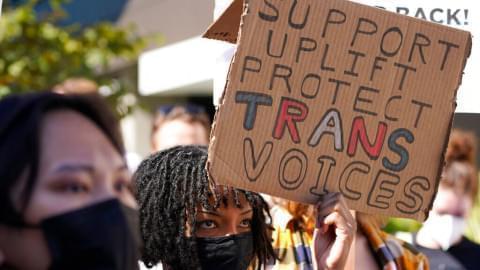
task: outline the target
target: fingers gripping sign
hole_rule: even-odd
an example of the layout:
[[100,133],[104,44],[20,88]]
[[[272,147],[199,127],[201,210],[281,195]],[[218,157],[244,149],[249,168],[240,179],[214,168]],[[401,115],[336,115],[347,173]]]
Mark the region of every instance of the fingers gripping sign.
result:
[[350,212],[348,207],[341,193],[327,193],[316,207],[317,216],[316,221],[316,228],[314,232],[313,255],[315,269],[330,269],[335,270],[344,269],[353,240],[357,229],[357,225],[356,221]]

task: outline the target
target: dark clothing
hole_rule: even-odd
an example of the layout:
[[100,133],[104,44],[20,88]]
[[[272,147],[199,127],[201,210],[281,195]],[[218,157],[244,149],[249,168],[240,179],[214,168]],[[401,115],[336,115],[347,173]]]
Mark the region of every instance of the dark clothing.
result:
[[459,243],[451,247],[446,251],[439,249],[431,249],[419,246],[416,240],[416,233],[412,235],[413,245],[428,257],[430,264],[430,269],[435,270],[455,270],[453,269],[475,270],[480,269],[480,245],[475,243],[464,237],[462,239]]
[[429,261],[431,270],[467,270],[458,260],[447,252],[440,249],[431,249],[416,245],[415,247],[422,253],[427,256]]
[[449,248],[447,252],[454,257],[460,262],[462,263],[467,270],[475,270],[480,269],[480,245],[475,243],[464,237],[463,236],[461,242]]

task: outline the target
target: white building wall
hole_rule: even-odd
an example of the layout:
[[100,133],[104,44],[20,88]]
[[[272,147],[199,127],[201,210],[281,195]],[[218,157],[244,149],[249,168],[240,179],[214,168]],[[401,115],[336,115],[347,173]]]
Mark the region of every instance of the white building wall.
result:
[[119,21],[119,25],[127,25],[131,23],[135,23],[140,34],[161,34],[164,38],[164,45],[181,41],[188,38],[202,34],[206,30],[213,20],[214,0],[130,0],[122,16]]
[[[163,40],[161,46],[165,46],[174,43],[196,36],[201,35],[213,21],[214,0],[130,0],[118,23],[119,25],[126,26],[134,24],[141,35],[159,34]],[[150,141],[151,123],[152,117],[150,112],[146,112],[138,108],[135,112],[121,121],[121,127],[126,147],[131,164],[136,162],[132,158],[136,153],[139,158],[145,158],[150,152]],[[172,97],[166,97],[161,100],[167,102],[172,101]]]

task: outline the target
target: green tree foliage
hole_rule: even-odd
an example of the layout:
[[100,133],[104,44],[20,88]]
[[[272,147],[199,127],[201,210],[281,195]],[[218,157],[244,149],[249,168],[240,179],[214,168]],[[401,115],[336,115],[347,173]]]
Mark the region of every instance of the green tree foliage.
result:
[[21,93],[49,89],[69,78],[87,78],[109,89],[106,94],[107,98],[115,107],[121,116],[130,111],[120,104],[126,95],[132,95],[123,81],[106,75],[113,63],[128,63],[134,61],[145,47],[149,38],[145,38],[138,35],[133,27],[129,28],[121,28],[110,23],[100,23],[93,26],[84,28],[74,25],[62,28],[55,23],[67,15],[61,7],[62,1],[51,1],[52,11],[47,14],[36,14],[34,7],[37,1],[33,0],[17,8],[5,11],[0,20],[0,98],[12,93]]

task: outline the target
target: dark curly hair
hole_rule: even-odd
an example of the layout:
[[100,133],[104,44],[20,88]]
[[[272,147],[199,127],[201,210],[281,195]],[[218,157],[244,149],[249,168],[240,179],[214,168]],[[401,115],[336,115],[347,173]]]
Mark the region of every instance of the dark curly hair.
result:
[[[233,195],[233,200],[238,208],[240,207],[239,194],[244,194],[253,211],[253,215],[251,227],[253,239],[254,255],[253,263],[259,268],[266,264],[268,260],[274,257],[270,234],[271,227],[267,224],[267,219],[271,220],[267,204],[259,194],[232,188],[226,188],[222,190],[209,181],[205,167],[207,159],[207,148],[199,146],[178,146],[153,154],[142,162],[134,175],[134,182],[136,186],[136,196],[139,203],[140,213],[141,232],[144,243],[142,259],[147,267],[152,267],[160,262],[172,269],[201,269],[196,248],[195,236],[197,205],[201,205],[207,209],[214,209],[219,207],[220,203],[228,203],[225,197]],[[194,236],[189,238],[186,234]],[[209,201],[209,197],[215,199]]]

